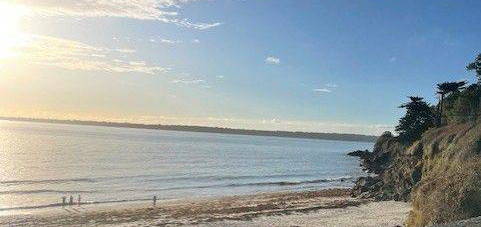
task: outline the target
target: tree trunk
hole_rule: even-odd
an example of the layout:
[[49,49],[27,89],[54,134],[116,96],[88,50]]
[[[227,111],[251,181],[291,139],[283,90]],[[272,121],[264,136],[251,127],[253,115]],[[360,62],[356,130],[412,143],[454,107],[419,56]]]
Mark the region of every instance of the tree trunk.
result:
[[439,107],[440,107],[439,110],[439,126],[441,126],[443,122],[442,120],[443,116],[443,106],[444,98],[444,94],[441,94],[441,99]]

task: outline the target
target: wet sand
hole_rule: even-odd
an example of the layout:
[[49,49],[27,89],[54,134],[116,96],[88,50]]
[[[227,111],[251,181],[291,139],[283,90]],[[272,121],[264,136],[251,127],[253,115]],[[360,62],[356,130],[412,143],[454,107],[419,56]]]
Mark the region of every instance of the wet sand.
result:
[[252,195],[169,201],[158,201],[155,207],[150,203],[134,203],[74,206],[63,208],[57,208],[14,215],[7,215],[0,217],[0,225],[25,226],[77,226],[81,225],[94,226],[169,226],[186,225],[209,226],[391,226],[402,225],[410,209],[409,204],[400,202],[375,202],[351,198],[348,189],[328,189],[319,191],[289,192],[261,193]]

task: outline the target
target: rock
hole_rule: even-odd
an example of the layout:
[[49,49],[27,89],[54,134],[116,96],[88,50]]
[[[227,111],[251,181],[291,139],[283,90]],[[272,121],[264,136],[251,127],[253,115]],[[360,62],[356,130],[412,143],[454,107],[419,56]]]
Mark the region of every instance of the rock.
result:
[[[363,151],[359,151],[351,152],[353,156],[359,156],[361,159],[361,165],[363,169],[370,173],[378,175],[374,177],[362,177],[357,180],[351,194],[355,197],[368,198],[373,198],[377,200],[400,200],[405,201],[409,199],[411,190],[422,177],[422,165],[418,165],[419,160],[418,151],[415,156],[405,153],[408,147],[400,142],[389,132],[385,132],[376,142],[373,152]],[[422,149],[422,145],[418,145],[417,150]]]
[[347,153],[348,156],[353,156],[363,158],[368,158],[371,154],[372,153],[367,150],[358,150],[351,152]]
[[[380,185],[381,181],[379,177],[373,177],[367,176],[369,177],[361,177],[355,182],[355,186],[353,188],[351,192],[351,196],[365,198],[370,197],[371,193],[372,192],[376,191],[376,190]],[[370,193],[365,193],[368,192]]]

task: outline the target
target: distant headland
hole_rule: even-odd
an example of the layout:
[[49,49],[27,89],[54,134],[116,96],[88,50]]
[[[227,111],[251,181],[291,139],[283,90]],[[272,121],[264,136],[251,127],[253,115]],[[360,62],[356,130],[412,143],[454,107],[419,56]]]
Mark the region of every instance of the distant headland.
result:
[[307,132],[293,131],[277,131],[257,130],[239,129],[215,127],[199,126],[175,125],[145,124],[130,123],[110,122],[93,121],[73,120],[40,119],[34,118],[0,117],[0,120],[32,122],[60,124],[82,125],[110,127],[147,129],[162,130],[175,131],[200,132],[243,135],[266,136],[314,139],[329,140],[344,141],[367,142],[376,142],[377,136],[354,134],[328,133]]

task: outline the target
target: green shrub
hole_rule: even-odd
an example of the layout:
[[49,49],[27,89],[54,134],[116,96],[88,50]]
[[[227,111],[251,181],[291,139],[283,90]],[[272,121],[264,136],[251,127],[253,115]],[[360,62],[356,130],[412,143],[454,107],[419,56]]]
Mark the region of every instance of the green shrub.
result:
[[458,93],[454,93],[445,98],[443,105],[443,115],[442,117],[444,122],[449,124],[452,123],[460,123],[468,121],[476,120],[480,114],[480,109],[481,89],[479,85],[473,84],[468,87],[463,91]]

